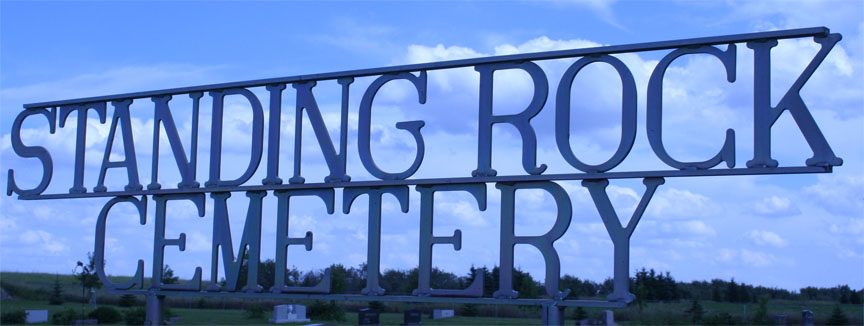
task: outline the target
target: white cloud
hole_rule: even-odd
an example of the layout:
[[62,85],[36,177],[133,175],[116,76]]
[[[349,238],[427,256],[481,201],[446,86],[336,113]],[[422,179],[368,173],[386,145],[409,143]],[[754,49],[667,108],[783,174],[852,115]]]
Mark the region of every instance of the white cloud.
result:
[[748,265],[756,267],[763,267],[772,265],[779,261],[777,259],[774,255],[768,253],[756,251],[752,251],[745,249],[741,249],[740,254],[740,258],[742,262]]
[[711,216],[717,212],[717,205],[709,198],[703,195],[692,192],[688,190],[684,190],[660,186],[656,192],[655,195],[650,203],[646,213],[662,219],[683,219]]
[[[213,83],[210,77],[214,71],[221,67],[211,66],[184,65],[170,64],[158,64],[147,66],[128,66],[111,69],[98,73],[85,74],[52,81],[32,84],[25,86],[3,88],[0,92],[3,102],[14,103],[18,106],[23,103],[38,102],[50,100],[68,99],[164,88],[187,86],[191,84]],[[45,94],[51,94],[52,98],[45,98]]]
[[781,248],[786,246],[788,242],[779,235],[775,233],[770,231],[760,230],[750,230],[747,234],[751,241],[756,244],[762,246],[769,246],[777,248]]
[[62,241],[55,239],[53,234],[47,232],[42,230],[27,230],[20,235],[19,240],[24,244],[32,245],[36,246],[40,249],[53,254],[63,252],[69,249],[64,245]]
[[833,176],[819,176],[818,183],[814,185],[804,188],[804,193],[813,198],[815,203],[831,213],[842,215],[856,216],[861,217],[862,212],[864,212],[864,176],[860,175],[837,175]]
[[762,199],[764,200],[757,202],[754,206],[754,213],[765,216],[774,217],[788,216],[800,214],[800,210],[788,197],[773,196]]
[[442,210],[444,213],[449,214],[458,218],[461,224],[472,226],[486,226],[487,222],[483,218],[479,211],[477,204],[465,200],[453,201],[440,201],[436,204],[436,208]]
[[665,232],[677,233],[681,233],[687,236],[715,236],[716,232],[713,228],[702,221],[698,220],[687,220],[685,221],[673,221],[661,224],[660,228]]
[[756,251],[745,249],[736,250],[732,249],[720,249],[716,256],[716,261],[731,265],[742,265],[746,267],[752,267],[759,268],[770,267],[779,264],[785,265],[787,266],[792,265],[792,262],[787,260],[777,258],[776,256],[768,252]]

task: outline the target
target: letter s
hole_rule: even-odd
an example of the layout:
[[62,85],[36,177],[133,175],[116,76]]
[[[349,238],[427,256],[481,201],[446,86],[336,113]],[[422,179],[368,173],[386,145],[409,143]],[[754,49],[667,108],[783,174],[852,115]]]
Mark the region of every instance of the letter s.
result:
[[13,192],[20,196],[33,195],[38,195],[46,189],[51,180],[53,173],[53,162],[49,153],[44,147],[38,146],[27,146],[23,144],[20,133],[23,121],[29,116],[39,114],[43,115],[48,119],[49,125],[49,131],[52,135],[56,130],[56,110],[49,111],[44,108],[37,109],[26,109],[19,114],[14,121],[11,133],[11,140],[13,149],[20,157],[27,158],[36,158],[41,161],[43,169],[43,174],[39,185],[31,189],[22,189],[17,186],[14,179],[14,170],[8,169],[7,192],[7,196],[11,196]]

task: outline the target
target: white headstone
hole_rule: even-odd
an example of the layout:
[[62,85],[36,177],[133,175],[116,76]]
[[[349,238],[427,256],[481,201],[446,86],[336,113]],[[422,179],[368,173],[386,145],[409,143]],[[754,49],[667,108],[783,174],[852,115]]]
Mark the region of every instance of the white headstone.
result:
[[270,321],[274,323],[285,323],[308,322],[311,320],[306,317],[306,307],[303,305],[278,305],[274,307],[274,316]]
[[612,326],[613,326],[617,325],[614,320],[614,316],[613,311],[609,310],[604,310],[601,316],[601,325]]
[[455,313],[453,309],[434,309],[432,314],[432,318],[433,320],[437,319],[453,317],[455,316]]
[[48,310],[25,310],[26,315],[25,322],[28,323],[39,323],[48,321]]

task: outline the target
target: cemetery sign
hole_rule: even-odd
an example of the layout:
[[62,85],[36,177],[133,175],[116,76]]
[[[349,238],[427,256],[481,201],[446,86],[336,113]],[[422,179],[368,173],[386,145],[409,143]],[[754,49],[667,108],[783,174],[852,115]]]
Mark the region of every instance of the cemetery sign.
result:
[[[14,152],[42,170],[36,186],[22,186],[19,176],[35,172],[8,170],[7,195],[16,194],[22,200],[109,197],[96,223],[95,254],[96,270],[104,284],[118,293],[147,294],[150,313],[159,313],[161,298],[168,295],[231,296],[238,297],[543,305],[545,324],[561,323],[560,306],[621,307],[635,299],[629,288],[629,240],[656,189],[669,177],[829,173],[843,162],[833,152],[801,96],[801,89],[841,37],[822,27],[478,58],[218,84],[30,104],[15,118],[10,136]],[[382,170],[370,150],[372,112],[375,95],[392,81],[409,81],[421,106],[427,100],[427,71],[468,67],[479,73],[479,87],[477,159],[466,168],[466,174],[440,178],[412,178],[424,160],[424,121],[401,121],[394,126],[412,137],[416,148],[412,163],[400,170]],[[736,130],[728,129],[716,155],[701,161],[683,161],[671,156],[663,142],[663,78],[668,66],[680,57],[695,54],[712,56],[725,71],[728,83],[736,82],[737,47],[743,45],[753,51],[753,152],[745,167],[735,167]],[[302,246],[312,251],[313,237],[310,231],[303,237],[288,237],[289,200],[293,197],[320,198],[328,214],[334,214],[335,190],[341,188],[343,213],[361,205],[368,205],[367,280],[361,295],[331,293],[329,270],[318,285],[307,287],[287,286],[284,273],[276,273],[274,287],[265,289],[258,285],[257,273],[261,252],[261,232],[262,226],[262,198],[274,195],[278,201],[275,254],[277,270],[288,266],[287,246]],[[462,240],[461,230],[449,236],[433,235],[433,210],[436,192],[467,192],[475,198],[478,211],[486,210],[489,182],[501,192],[499,282],[492,298],[482,297],[483,277],[477,277],[466,289],[436,289],[431,287],[432,249],[436,244],[448,244],[460,251]],[[560,263],[554,244],[570,226],[572,210],[568,193],[555,181],[580,180],[591,196],[614,246],[614,289],[605,301],[567,300],[569,291],[559,289]],[[580,69],[592,64],[612,66],[621,82],[621,135],[617,150],[602,164],[587,164],[570,146],[571,86]],[[412,295],[388,295],[379,283],[382,197],[391,195],[399,202],[402,212],[407,212],[411,185],[420,197],[419,280]],[[169,202],[190,201],[204,217],[207,194],[214,202],[212,252],[208,286],[203,286],[202,268],[197,268],[192,279],[182,284],[162,284],[163,258],[166,247],[186,248],[185,233],[176,238],[164,237]],[[104,275],[105,225],[112,207],[121,203],[134,205],[144,226],[148,206],[155,206],[155,235],[150,286],[144,290],[144,261],[139,259],[134,277],[125,284],[115,284]],[[647,137],[654,154],[670,168],[656,171],[614,171],[628,156],[637,134],[637,89],[631,70],[614,54],[670,50],[655,67],[647,85]],[[54,170],[52,155],[45,147],[22,142],[21,125],[27,121],[47,121],[50,134],[72,122],[77,133],[69,192],[47,193]],[[229,180],[222,176],[223,121],[226,97],[243,100],[252,108],[250,153],[241,177]],[[770,101],[771,52],[781,39],[812,38],[820,49],[774,107]],[[514,223],[516,192],[527,189],[546,191],[558,205],[556,223],[544,234],[537,236],[515,236]],[[545,260],[545,299],[521,299],[513,287],[514,245],[523,243],[537,248]],[[519,113],[494,114],[492,97],[494,73],[511,69],[527,73],[533,85],[532,101]],[[813,155],[799,166],[781,166],[771,156],[771,127],[784,112],[789,112]],[[547,166],[536,161],[537,139],[531,120],[544,108],[555,111],[554,131],[559,152],[573,170],[564,174],[544,174]],[[133,136],[129,107],[134,102],[152,103],[153,131],[149,184],[142,184]],[[514,126],[521,141],[521,164],[525,174],[499,176],[492,161],[493,125]],[[642,178],[646,189],[628,225],[621,224],[605,191],[610,179]],[[273,118],[282,116],[282,94],[296,91],[293,172],[290,176],[279,170],[280,134],[285,130],[278,118],[265,122],[265,108]],[[110,128],[96,185],[84,184],[87,120],[94,115]],[[311,124],[329,173],[323,180],[307,180],[301,170],[301,137],[304,118]],[[338,139],[331,138],[312,89],[320,82],[336,82],[342,93]],[[236,191],[250,198],[239,247],[232,242],[226,200]],[[192,120],[189,147],[184,146],[171,109],[177,106],[171,99],[180,96],[191,99]],[[210,150],[203,158],[198,151],[199,105],[205,95],[212,100]],[[159,183],[159,147],[169,146],[181,180],[175,187]],[[577,58],[554,86],[536,61]],[[348,150],[356,150],[363,168],[375,178],[355,181],[346,172]],[[359,108],[351,108],[348,100],[355,77],[375,78],[363,92]],[[105,185],[106,173],[111,168],[124,174],[126,185],[114,190]],[[355,109],[358,116],[356,148],[348,144],[349,112]],[[246,287],[238,287],[241,264],[246,255],[249,260]],[[197,172],[198,160],[209,159],[209,173],[204,180]],[[123,144],[123,160],[109,159],[115,141]],[[262,181],[252,180],[263,159],[266,176]],[[219,284],[219,248],[226,284]],[[548,99],[549,87],[557,87],[555,99]],[[164,131],[168,144],[160,143],[160,133]],[[261,99],[250,88],[268,95]],[[67,119],[75,112],[76,120]]]

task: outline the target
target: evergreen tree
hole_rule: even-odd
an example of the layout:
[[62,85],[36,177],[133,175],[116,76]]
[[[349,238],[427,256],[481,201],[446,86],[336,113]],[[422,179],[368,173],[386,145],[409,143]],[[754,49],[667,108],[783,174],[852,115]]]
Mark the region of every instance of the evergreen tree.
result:
[[721,302],[722,300],[720,293],[720,290],[718,286],[712,284],[712,301],[717,302]]
[[850,301],[850,303],[858,305],[862,305],[862,294],[864,294],[864,289],[860,290],[862,291],[858,291],[852,290]]
[[691,306],[688,310],[684,311],[690,314],[691,314],[691,321],[693,324],[697,324],[701,322],[704,314],[704,310],[699,301],[694,299],[695,300],[692,300]]
[[513,286],[514,290],[518,292],[518,297],[521,298],[531,299],[539,297],[538,285],[533,279],[530,274],[527,273],[518,268],[513,268]]
[[59,275],[55,276],[55,280],[52,291],[51,296],[49,299],[49,303],[52,305],[60,305],[64,303],[63,293],[63,289],[62,288],[59,281]]
[[833,308],[832,314],[826,324],[827,325],[848,325],[849,321],[847,317],[840,307],[839,305],[835,305],[834,310]]
[[[741,283],[738,288],[739,293],[738,296],[739,301],[737,302],[750,302],[751,300],[750,289],[753,286],[749,286],[744,283]],[[755,301],[756,298],[751,298]]]
[[840,300],[839,300],[841,304],[849,304],[850,302],[850,292],[852,292],[847,284],[842,286],[841,285],[839,289],[840,293]]
[[729,302],[739,302],[740,300],[739,295],[739,291],[737,283],[733,280],[735,279],[733,277],[727,287],[726,296],[726,301]]
[[573,315],[573,319],[577,320],[582,320],[587,318],[587,313],[584,309],[584,308],[580,306],[575,308]]

